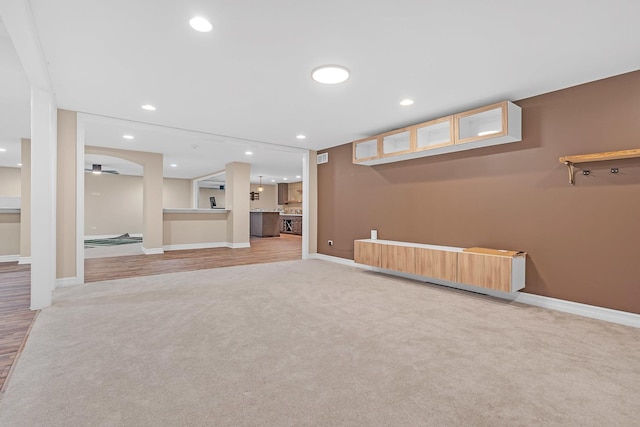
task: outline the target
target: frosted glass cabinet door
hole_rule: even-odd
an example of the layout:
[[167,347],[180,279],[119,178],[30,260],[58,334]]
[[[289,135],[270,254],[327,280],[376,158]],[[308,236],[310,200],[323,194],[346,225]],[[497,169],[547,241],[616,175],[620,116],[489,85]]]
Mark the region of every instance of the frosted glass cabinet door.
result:
[[430,149],[451,145],[454,143],[454,137],[452,117],[451,116],[431,121],[418,126],[417,128],[416,147],[416,151],[420,151]]
[[456,143],[463,143],[476,141],[503,136],[507,134],[507,107],[506,102],[502,102],[463,113],[455,115],[456,125]]
[[359,142],[353,143],[353,162],[368,160],[378,158],[378,141],[377,136],[376,138]]
[[412,146],[411,141],[411,131],[407,129],[403,129],[382,135],[382,156],[384,157],[407,153],[411,151]]

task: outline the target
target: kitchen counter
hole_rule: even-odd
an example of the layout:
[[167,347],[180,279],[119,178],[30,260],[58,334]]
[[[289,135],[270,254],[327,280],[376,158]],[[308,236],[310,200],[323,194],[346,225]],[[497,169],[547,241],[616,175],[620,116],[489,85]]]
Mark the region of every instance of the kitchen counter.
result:
[[250,235],[258,237],[280,237],[280,221],[281,221],[279,212],[259,211],[250,212]]

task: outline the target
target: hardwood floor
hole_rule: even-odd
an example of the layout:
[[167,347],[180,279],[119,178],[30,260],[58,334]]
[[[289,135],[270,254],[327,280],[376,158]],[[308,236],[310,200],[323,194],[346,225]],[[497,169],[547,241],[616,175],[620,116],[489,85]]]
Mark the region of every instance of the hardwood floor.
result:
[[[267,238],[251,238],[251,247],[239,249],[222,248],[191,250],[171,251],[158,255],[137,255],[89,259],[85,259],[85,283],[107,280],[194,270],[301,259],[302,253],[301,236],[283,234],[279,237]],[[12,366],[24,343],[37,312],[30,310],[30,266],[18,265],[14,263],[0,263],[0,391],[3,389]]]
[[30,265],[19,265],[14,261],[13,263],[0,263],[0,391],[4,391],[4,386],[12,366],[24,343],[37,312],[30,310]]
[[251,247],[238,249],[222,248],[170,251],[156,255],[135,255],[119,257],[85,259],[85,283],[107,280],[195,270],[251,264],[293,260],[301,259],[302,253],[301,236],[281,234],[281,237],[265,238],[251,238]]

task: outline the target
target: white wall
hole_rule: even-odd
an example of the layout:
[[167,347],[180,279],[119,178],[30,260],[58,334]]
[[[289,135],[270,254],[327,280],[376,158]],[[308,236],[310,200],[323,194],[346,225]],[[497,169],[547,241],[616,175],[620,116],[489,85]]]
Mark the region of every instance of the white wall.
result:
[[5,167],[0,167],[0,196],[15,197],[20,197],[21,193],[21,168]]
[[226,207],[225,202],[225,190],[214,189],[208,188],[199,188],[198,208],[203,209],[207,209],[211,207],[209,197],[213,195],[216,199],[216,207],[221,208]]
[[[104,174],[96,175],[86,172],[85,177],[85,235],[118,235],[126,233],[135,234],[143,233],[143,177],[133,176]],[[163,183],[163,208],[190,208],[190,180],[164,178]]]
[[[277,185],[269,185],[263,184],[263,192],[259,196],[259,200],[250,201],[250,210],[258,209],[269,210],[274,210],[278,208],[277,201]],[[258,192],[259,184],[250,184],[250,192]]]

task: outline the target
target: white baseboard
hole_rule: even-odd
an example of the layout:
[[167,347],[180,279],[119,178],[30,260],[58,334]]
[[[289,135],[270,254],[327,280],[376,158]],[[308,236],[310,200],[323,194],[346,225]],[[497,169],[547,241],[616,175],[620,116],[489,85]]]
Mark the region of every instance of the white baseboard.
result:
[[[428,283],[434,283],[459,289],[488,295],[525,304],[554,310],[596,319],[638,328],[640,328],[640,315],[638,314],[564,300],[532,294],[520,291],[511,293],[487,290],[473,286],[469,286],[451,282],[428,279]],[[314,254],[309,258],[322,260],[350,266],[372,271],[382,272],[388,274],[420,281],[425,282],[425,277],[401,273],[389,270],[385,270],[369,266],[356,263],[352,260],[321,254]]]
[[31,258],[30,256],[28,257],[19,257],[18,264],[22,265],[23,264],[31,264]]
[[168,245],[164,245],[163,248],[165,251],[180,250],[185,250],[202,249],[213,248],[228,247],[228,242],[212,242],[210,243],[202,243],[186,244]]
[[63,287],[72,286],[82,284],[82,280],[81,282],[77,277],[69,277],[65,278],[57,278],[56,281],[56,288]]
[[149,249],[142,247],[141,248],[142,250],[145,255],[161,254],[165,253],[164,252],[163,248],[153,248]]
[[514,301],[521,303],[555,310],[619,324],[640,328],[640,315],[633,313],[585,304],[522,292],[518,292]]
[[7,262],[15,262],[19,261],[20,257],[19,255],[4,255],[0,256],[0,263]]
[[227,242],[226,244],[228,248],[250,248],[250,244],[249,242],[245,243],[235,243]]

